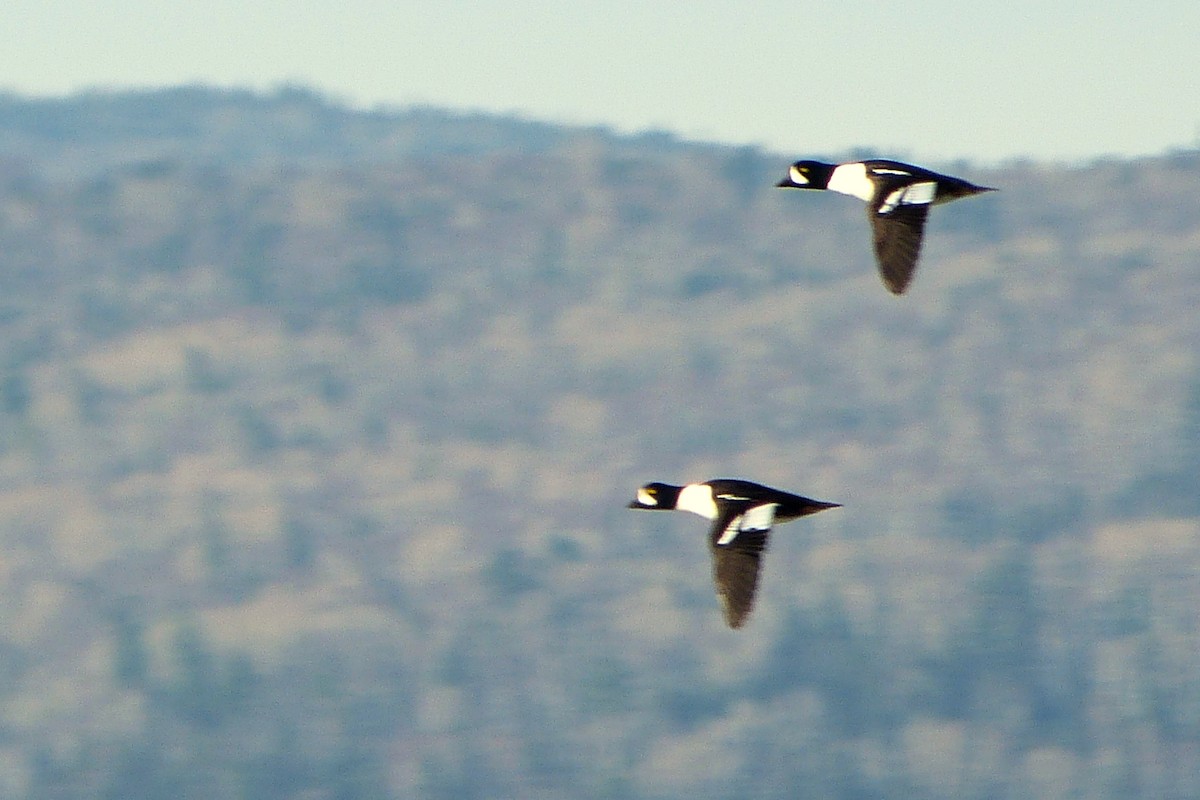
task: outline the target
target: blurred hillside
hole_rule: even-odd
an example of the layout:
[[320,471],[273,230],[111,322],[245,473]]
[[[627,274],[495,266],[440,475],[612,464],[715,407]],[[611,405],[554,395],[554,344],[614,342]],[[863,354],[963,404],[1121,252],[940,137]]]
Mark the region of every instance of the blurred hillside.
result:
[[[0,772],[0,795],[16,798],[794,798],[1192,798],[1200,796],[1200,235],[1200,153],[1083,166],[931,164],[1003,191],[935,210],[911,293],[894,299],[876,277],[862,205],[848,198],[770,188],[797,153],[776,154],[429,110],[354,113],[299,89],[268,96],[187,89],[143,94],[0,100]],[[726,631],[712,593],[702,520],[625,510],[639,483],[739,475],[846,505],[777,529],[749,627]]]

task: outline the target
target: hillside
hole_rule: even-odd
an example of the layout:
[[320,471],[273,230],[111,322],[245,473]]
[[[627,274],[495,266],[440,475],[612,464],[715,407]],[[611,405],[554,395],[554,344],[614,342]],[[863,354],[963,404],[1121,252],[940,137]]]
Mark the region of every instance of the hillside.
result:
[[[25,166],[41,177],[80,179],[102,175],[111,170],[161,162],[180,162],[224,168],[343,167],[349,164],[395,163],[408,157],[429,158],[439,154],[461,158],[504,151],[539,152],[560,144],[571,135],[568,130],[537,121],[452,112],[430,106],[353,112],[304,87],[286,87],[268,95],[185,86],[173,89],[116,94],[90,93],[64,99],[34,98],[0,94],[0,160]],[[591,130],[593,134],[612,140],[604,130]]]
[[[265,96],[194,90],[0,103],[0,509],[0,784],[6,797],[752,797],[927,798],[1200,796],[1200,582],[1200,279],[1200,153],[1071,167],[935,165],[1003,191],[935,210],[911,293],[892,298],[875,275],[862,206],[847,198],[771,189],[795,153],[778,154],[436,111],[354,113],[300,90]],[[625,510],[640,482],[740,475],[846,505],[777,530],[749,627],[726,631],[712,595],[701,520]]]

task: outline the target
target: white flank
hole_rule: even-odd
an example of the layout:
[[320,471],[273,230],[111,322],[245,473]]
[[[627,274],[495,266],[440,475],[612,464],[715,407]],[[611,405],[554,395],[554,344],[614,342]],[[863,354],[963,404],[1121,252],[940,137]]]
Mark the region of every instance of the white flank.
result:
[[716,518],[718,512],[711,488],[704,484],[689,484],[683,488],[679,495],[675,509],[690,512],[711,520]]
[[796,166],[792,166],[789,171],[789,176],[792,182],[799,185],[805,185],[809,183],[808,177],[804,176]]
[[658,506],[658,499],[651,493],[643,488],[638,489],[637,497],[638,503],[645,506]]
[[861,163],[850,163],[837,166],[833,171],[827,186],[829,190],[856,197],[869,203],[874,194],[874,185],[867,175],[865,166]]

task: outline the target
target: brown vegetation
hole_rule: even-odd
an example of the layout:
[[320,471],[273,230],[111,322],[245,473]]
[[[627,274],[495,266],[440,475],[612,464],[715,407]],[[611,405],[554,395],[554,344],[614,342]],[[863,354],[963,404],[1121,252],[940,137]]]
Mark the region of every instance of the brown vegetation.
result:
[[[12,797],[795,797],[1063,797],[1200,796],[1200,493],[1200,210],[1196,154],[1068,168],[1018,164],[963,173],[1002,192],[935,212],[911,294],[893,299],[876,278],[861,205],[836,198],[773,191],[771,176],[793,156],[431,113],[354,115],[301,93],[261,98],[195,92],[0,104],[0,281],[0,622],[0,793]],[[846,504],[844,509],[776,532],[752,624],[728,633],[711,594],[701,521],[626,513],[624,503],[642,481],[742,476]],[[128,105],[161,122],[131,132]]]

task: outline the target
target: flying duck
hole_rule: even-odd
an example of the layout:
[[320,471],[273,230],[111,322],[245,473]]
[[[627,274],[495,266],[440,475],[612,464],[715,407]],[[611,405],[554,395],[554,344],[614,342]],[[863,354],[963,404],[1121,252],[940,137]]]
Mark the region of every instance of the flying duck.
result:
[[762,555],[773,523],[788,521],[841,505],[811,499],[747,481],[734,479],[717,479],[679,486],[658,482],[648,483],[639,489],[629,508],[647,510],[678,510],[690,512],[713,521],[709,536],[716,590],[727,624],[736,629],[743,625],[753,606]]
[[918,259],[926,217],[931,206],[995,189],[976,185],[962,179],[944,175],[919,167],[891,160],[873,159],[837,164],[808,160],[798,161],[791,165],[786,177],[777,183],[777,187],[836,191],[866,201],[873,234],[875,253],[884,284],[895,295],[904,293],[912,277]]

